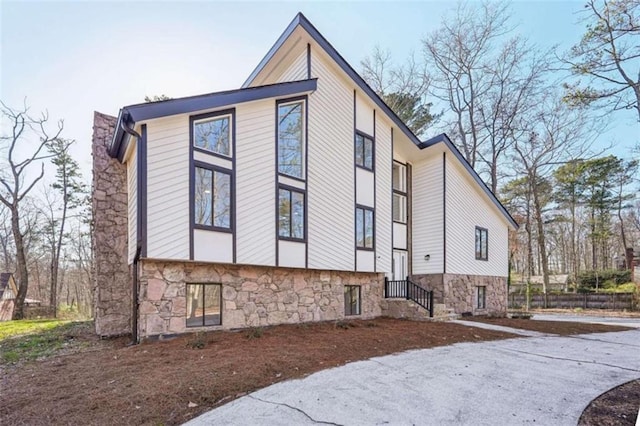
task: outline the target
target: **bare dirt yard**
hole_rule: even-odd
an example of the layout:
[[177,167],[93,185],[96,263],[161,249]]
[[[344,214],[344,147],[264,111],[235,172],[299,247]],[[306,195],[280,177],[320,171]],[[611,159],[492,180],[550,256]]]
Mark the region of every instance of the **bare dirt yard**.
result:
[[513,318],[498,318],[477,316],[475,317],[465,317],[464,320],[482,322],[490,324],[515,328],[545,333],[555,334],[563,336],[581,334],[633,330],[633,328],[618,326],[597,324],[566,322],[568,321],[549,321]]
[[[0,340],[0,425],[20,424],[39,425],[64,424],[102,425],[121,424],[151,424],[158,425],[179,424],[215,407],[255,390],[277,382],[302,377],[317,371],[355,361],[412,349],[436,347],[461,342],[486,341],[518,337],[512,334],[469,327],[447,322],[417,322],[384,318],[365,321],[360,320],[302,324],[250,329],[234,332],[213,332],[182,336],[169,340],[127,346],[127,339],[99,340],[91,333],[91,323],[70,323],[49,331],[47,339],[38,334]],[[517,320],[499,320],[502,325],[523,327],[535,323],[536,330],[567,334],[618,330],[624,328],[616,327],[565,323],[551,324],[539,321]],[[34,347],[40,348],[41,355],[36,358],[29,356]],[[56,351],[41,350],[48,345],[55,345]]]
[[637,424],[636,422],[639,415],[640,403],[640,380],[635,380],[616,387],[601,395],[590,403],[580,417],[578,424],[580,426],[632,426]]

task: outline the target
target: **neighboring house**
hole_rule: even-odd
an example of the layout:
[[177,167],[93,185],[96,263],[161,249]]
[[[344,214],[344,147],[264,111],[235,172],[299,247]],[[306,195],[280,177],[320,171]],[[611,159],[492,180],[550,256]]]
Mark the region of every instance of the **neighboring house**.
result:
[[350,316],[369,318],[392,314],[384,300],[385,281],[407,279],[433,292],[436,303],[460,313],[505,312],[507,304],[508,230],[517,224],[444,134],[423,142],[416,137],[301,13],[297,15],[240,89],[124,107],[116,118],[96,113],[94,124],[94,230],[97,334],[106,335],[129,333],[143,337],[204,329],[231,328],[338,319]]
[[[559,274],[557,275],[549,275],[549,284],[547,287],[547,291],[568,291],[568,282],[569,274]],[[540,275],[530,277],[530,289],[537,292],[542,292],[544,287],[544,277]],[[526,292],[527,284],[524,278],[522,281],[511,284],[509,291],[512,293],[519,293]]]
[[0,273],[0,321],[6,321],[11,320],[15,306],[15,302],[18,291],[13,275],[10,273]]

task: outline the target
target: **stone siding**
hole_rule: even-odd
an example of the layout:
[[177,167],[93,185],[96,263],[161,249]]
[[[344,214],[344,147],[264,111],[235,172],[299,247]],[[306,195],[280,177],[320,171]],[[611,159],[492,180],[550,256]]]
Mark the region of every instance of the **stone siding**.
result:
[[186,283],[222,283],[222,326],[204,327],[208,329],[232,329],[288,323],[344,319],[344,285],[361,285],[361,314],[356,318],[373,318],[381,315],[381,302],[383,287],[383,275],[375,273],[362,273],[225,264],[217,264],[173,261],[160,261],[141,259],[139,326],[139,334],[142,338],[157,335],[182,333],[201,329],[197,327],[186,327]]
[[[475,315],[488,314],[505,314],[507,310],[507,286],[506,277],[451,274],[427,274],[423,275],[415,275],[411,277],[413,281],[428,290],[434,291],[434,303],[442,303],[453,310],[456,314],[471,313]],[[477,309],[477,286],[486,286],[486,309]]]
[[107,151],[111,141],[117,118],[95,112],[94,119],[92,151],[93,161],[92,204],[93,211],[92,230],[92,244],[94,256],[93,281],[95,312],[95,325],[96,333],[101,336],[111,336],[131,333],[131,276],[128,264],[127,248],[128,232],[127,213],[127,179],[125,166],[109,156]]

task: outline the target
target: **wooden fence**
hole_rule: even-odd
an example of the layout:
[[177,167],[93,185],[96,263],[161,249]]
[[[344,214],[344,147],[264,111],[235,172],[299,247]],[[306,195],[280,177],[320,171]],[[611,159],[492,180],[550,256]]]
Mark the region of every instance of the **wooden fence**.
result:
[[[634,293],[588,293],[584,294],[574,293],[564,293],[560,294],[536,294],[530,296],[530,308],[577,308],[590,309],[633,310],[638,308]],[[520,308],[526,305],[526,294],[509,294],[509,308]]]

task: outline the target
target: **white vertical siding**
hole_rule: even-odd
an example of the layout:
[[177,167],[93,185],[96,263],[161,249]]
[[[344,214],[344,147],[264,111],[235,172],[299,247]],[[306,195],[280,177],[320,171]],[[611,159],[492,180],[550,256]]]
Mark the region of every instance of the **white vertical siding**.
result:
[[236,262],[241,263],[271,266],[275,265],[275,153],[275,100],[269,100],[238,105],[236,109]]
[[[412,260],[413,274],[422,274],[443,273],[444,262],[443,227],[443,186],[442,182],[443,174],[442,151],[434,151],[433,155],[424,161],[413,165],[412,172]],[[428,254],[431,259],[426,262],[424,258]]]
[[392,178],[391,174],[392,162],[391,126],[386,121],[382,119],[381,114],[376,114],[376,128],[375,135],[376,139],[375,156],[375,178],[376,180],[375,191],[376,248],[376,271],[386,273],[390,275],[392,270],[392,202],[391,198],[392,190]]
[[374,113],[373,107],[369,104],[361,94],[356,95],[356,129],[369,135],[373,137],[374,131],[374,118],[373,120]]
[[228,263],[233,262],[233,236],[231,233],[206,230],[196,229],[193,236],[194,246],[194,260],[199,261],[221,262]]
[[305,255],[306,245],[305,243],[282,240],[278,241],[279,247],[279,252],[278,254],[279,266],[284,267],[305,268]]
[[[472,179],[469,174],[451,153],[447,153],[446,175],[447,243],[446,251],[447,255],[446,272],[456,274],[499,276],[508,276],[508,227],[502,215]],[[475,226],[488,228],[488,261],[475,260]]]
[[147,125],[147,206],[148,211],[147,232],[147,256],[151,258],[178,259],[189,259],[189,118],[185,114],[149,121]]
[[354,144],[353,89],[342,80],[335,73],[318,54],[316,49],[312,49],[312,75],[318,78],[317,90],[309,96],[308,151],[308,267],[318,269],[353,270],[355,261],[354,220]]
[[371,251],[363,250],[356,250],[357,262],[357,271],[362,272],[375,272],[375,266],[376,268],[375,259],[375,252]]
[[357,204],[369,207],[374,207],[375,202],[374,201],[375,183],[374,178],[375,176],[373,172],[357,167],[356,170],[356,202]]
[[135,138],[131,138],[131,152],[126,160],[128,195],[128,260],[129,264],[133,263],[136,251],[137,239],[137,143]]
[[296,57],[289,67],[285,69],[281,75],[277,78],[276,82],[282,82],[303,80],[307,79],[307,54],[306,45],[305,43],[304,48],[300,54]]

